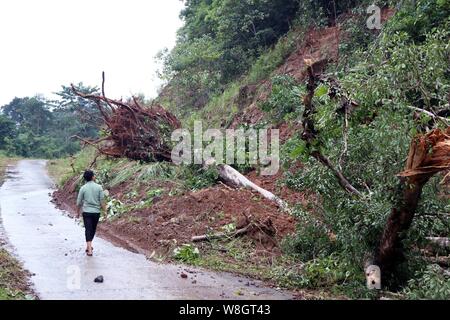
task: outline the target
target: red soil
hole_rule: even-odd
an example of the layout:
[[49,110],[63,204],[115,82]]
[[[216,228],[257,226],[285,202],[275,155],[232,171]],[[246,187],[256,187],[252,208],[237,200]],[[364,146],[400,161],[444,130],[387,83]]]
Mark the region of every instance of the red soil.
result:
[[[280,255],[279,243],[282,238],[295,231],[296,222],[293,217],[280,211],[278,207],[273,203],[248,190],[235,190],[222,185],[218,185],[213,187],[195,192],[187,192],[181,195],[172,196],[166,195],[155,198],[151,207],[130,212],[115,220],[102,223],[99,229],[100,235],[119,245],[136,252],[148,254],[154,251],[161,254],[168,253],[173,246],[191,242],[191,237],[209,233],[223,231],[223,227],[231,223],[235,224],[237,229],[244,227],[251,221],[269,226],[273,233],[269,235],[264,232],[251,232],[245,236],[253,241],[255,247],[275,255]],[[304,194],[291,191],[286,186],[277,191],[276,181],[281,175],[273,177],[260,177],[255,173],[251,173],[249,178],[262,186],[274,192],[293,204],[306,201]],[[54,193],[55,203],[60,207],[72,213],[76,210],[75,202],[76,198],[75,186],[77,182],[72,179],[60,190]],[[124,202],[128,201],[125,196],[129,192],[130,186],[123,184],[110,190],[111,196]],[[171,188],[167,184],[163,186],[159,183],[152,183],[152,188],[159,187],[164,187],[167,192]],[[145,191],[140,190],[136,202],[144,195]]]

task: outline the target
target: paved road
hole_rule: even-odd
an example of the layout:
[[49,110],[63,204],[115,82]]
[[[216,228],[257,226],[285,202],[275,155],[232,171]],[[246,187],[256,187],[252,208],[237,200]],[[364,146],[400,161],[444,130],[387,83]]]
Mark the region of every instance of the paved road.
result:
[[[143,255],[133,253],[117,247],[102,239],[97,238],[94,244],[95,257],[87,257],[84,252],[84,232],[82,226],[59,210],[50,202],[53,184],[45,169],[45,161],[33,160],[22,160],[15,166],[8,168],[6,181],[0,189],[0,197],[1,219],[3,223],[3,231],[18,258],[33,275],[31,279],[36,292],[41,299],[132,299],[147,300],[160,299],[164,300],[183,299],[291,299],[291,295],[268,288],[256,281],[256,285],[247,286],[248,279],[237,277],[229,274],[208,272],[189,268],[188,279],[182,279],[178,273],[186,267],[155,263],[147,260]],[[102,284],[98,284],[93,281],[98,275],[103,275],[106,281]]]

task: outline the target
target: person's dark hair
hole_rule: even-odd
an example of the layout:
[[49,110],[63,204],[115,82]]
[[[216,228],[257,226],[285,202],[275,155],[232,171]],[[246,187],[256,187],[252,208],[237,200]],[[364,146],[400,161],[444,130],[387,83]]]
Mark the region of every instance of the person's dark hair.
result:
[[86,170],[84,173],[83,177],[85,181],[89,182],[93,180],[94,174],[94,172],[90,170]]

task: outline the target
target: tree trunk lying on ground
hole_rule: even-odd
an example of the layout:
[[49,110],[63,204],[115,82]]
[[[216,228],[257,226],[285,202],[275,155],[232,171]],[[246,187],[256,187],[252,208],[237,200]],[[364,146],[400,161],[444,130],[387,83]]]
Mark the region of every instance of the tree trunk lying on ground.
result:
[[411,225],[422,193],[423,188],[430,178],[439,172],[450,169],[450,127],[445,131],[437,129],[425,135],[421,135],[413,140],[411,146],[405,171],[398,175],[401,180],[397,194],[397,203],[388,219],[375,255],[374,263],[380,267],[382,271],[383,277],[391,275],[398,263],[403,260],[403,248],[402,241],[404,240],[405,234]]
[[250,224],[245,227],[241,229],[239,229],[233,232],[220,232],[208,235],[193,236],[191,239],[192,242],[198,242],[216,240],[220,240],[220,239],[236,237],[243,235],[249,232],[253,226],[254,225]]
[[[252,182],[247,178],[236,170],[230,166],[225,164],[220,164],[222,165],[217,165],[219,176],[226,184],[234,188],[239,188],[241,187],[250,189],[260,194],[266,199],[276,203],[278,207],[284,211],[289,211],[287,203],[280,198],[269,191],[262,188]],[[205,162],[205,167],[209,167],[215,163],[213,159]]]
[[450,248],[450,238],[440,237],[428,237],[427,240],[434,244],[439,246],[443,248]]
[[278,245],[274,237],[277,232],[273,225],[272,220],[269,218],[264,221],[252,221],[252,219],[246,216],[247,225],[243,227],[232,232],[219,232],[211,234],[207,234],[198,236],[193,236],[191,239],[192,242],[198,242],[215,240],[228,239],[241,236],[247,234],[254,237],[257,235],[263,234],[267,237],[276,245]]

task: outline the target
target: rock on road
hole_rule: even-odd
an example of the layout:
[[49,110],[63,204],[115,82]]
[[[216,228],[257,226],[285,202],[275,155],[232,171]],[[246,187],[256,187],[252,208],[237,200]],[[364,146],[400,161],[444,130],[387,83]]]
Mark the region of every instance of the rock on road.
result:
[[[78,223],[50,202],[54,184],[46,172],[46,162],[42,160],[21,160],[17,165],[9,167],[5,182],[0,189],[1,231],[8,240],[15,254],[32,275],[31,280],[34,289],[40,299],[59,299],[63,300],[76,299],[88,300],[97,299],[101,300],[118,299],[152,300],[197,299],[244,299],[261,300],[292,299],[291,294],[264,287],[262,283],[225,273],[216,273],[189,267],[188,279],[183,278],[179,275],[186,267],[168,264],[160,264],[147,260],[145,256],[127,251],[99,238],[94,241],[94,257],[86,257],[84,250],[84,230]],[[94,279],[100,275],[104,277],[104,283],[95,283]],[[257,285],[246,286],[249,281]]]

